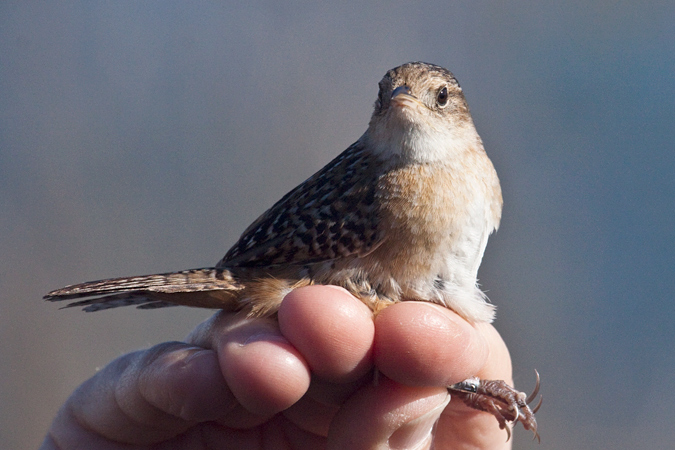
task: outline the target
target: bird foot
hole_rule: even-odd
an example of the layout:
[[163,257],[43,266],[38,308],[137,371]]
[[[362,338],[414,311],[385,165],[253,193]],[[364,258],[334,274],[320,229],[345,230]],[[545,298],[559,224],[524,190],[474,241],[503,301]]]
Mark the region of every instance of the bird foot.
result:
[[516,423],[520,422],[526,430],[531,430],[534,434],[534,438],[540,441],[535,415],[544,400],[540,397],[538,403],[531,409],[529,405],[536,397],[539,391],[540,379],[539,375],[536,371],[536,385],[532,393],[528,396],[523,392],[518,391],[501,380],[481,380],[477,378],[472,378],[448,387],[449,392],[460,399],[468,406],[474,409],[490,413],[498,420],[500,429],[505,429],[508,435],[507,440],[511,438],[511,432],[507,422]]

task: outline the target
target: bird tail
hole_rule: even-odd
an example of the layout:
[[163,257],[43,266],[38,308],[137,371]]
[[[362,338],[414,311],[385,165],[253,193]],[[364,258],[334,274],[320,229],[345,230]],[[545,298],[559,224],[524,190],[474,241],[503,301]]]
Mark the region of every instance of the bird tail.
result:
[[117,278],[88,282],[69,286],[49,292],[43,299],[50,301],[71,300],[81,298],[85,299],[69,303],[63,308],[82,307],[84,311],[91,312],[124,306],[135,305],[140,309],[151,309],[181,305],[210,308],[234,309],[238,307],[238,292],[243,289],[243,285],[239,284],[229,270],[224,268],[203,268],[169,273]]

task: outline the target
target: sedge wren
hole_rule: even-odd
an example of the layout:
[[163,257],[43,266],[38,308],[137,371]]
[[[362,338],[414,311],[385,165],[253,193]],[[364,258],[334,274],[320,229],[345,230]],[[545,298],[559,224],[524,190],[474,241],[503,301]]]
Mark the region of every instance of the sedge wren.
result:
[[[414,61],[394,68],[383,77],[368,129],[355,143],[311,177],[291,191],[253,222],[215,267],[89,282],[52,291],[44,297],[53,301],[90,297],[67,306],[83,306],[86,312],[130,305],[145,309],[177,305],[247,311],[254,316],[274,316],[285,295],[294,288],[312,284],[329,284],[343,287],[376,312],[392,303],[411,300],[433,302],[450,308],[471,323],[493,321],[494,309],[477,286],[477,274],[489,235],[499,227],[503,200],[498,177],[473,123],[463,92],[453,74],[442,67]],[[501,382],[471,379],[448,388],[472,407],[492,413],[504,429],[507,421],[521,423],[536,434],[536,422],[524,394]]]

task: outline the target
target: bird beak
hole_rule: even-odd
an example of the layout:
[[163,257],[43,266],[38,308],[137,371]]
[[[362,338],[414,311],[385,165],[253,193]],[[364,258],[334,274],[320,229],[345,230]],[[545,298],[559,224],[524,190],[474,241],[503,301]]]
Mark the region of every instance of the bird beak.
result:
[[392,105],[401,107],[405,106],[412,107],[417,107],[420,105],[420,101],[412,94],[410,88],[404,85],[396,88],[392,93],[391,97],[391,101]]
[[399,95],[403,95],[412,96],[410,89],[408,86],[403,85],[398,87],[392,92],[391,99],[393,99]]

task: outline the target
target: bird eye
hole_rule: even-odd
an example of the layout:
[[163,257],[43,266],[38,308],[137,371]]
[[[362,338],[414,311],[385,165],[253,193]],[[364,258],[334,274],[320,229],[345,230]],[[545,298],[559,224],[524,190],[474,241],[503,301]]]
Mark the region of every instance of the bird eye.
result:
[[448,103],[448,99],[449,99],[447,87],[442,87],[444,88],[440,89],[437,95],[437,104],[441,107],[445,107]]

